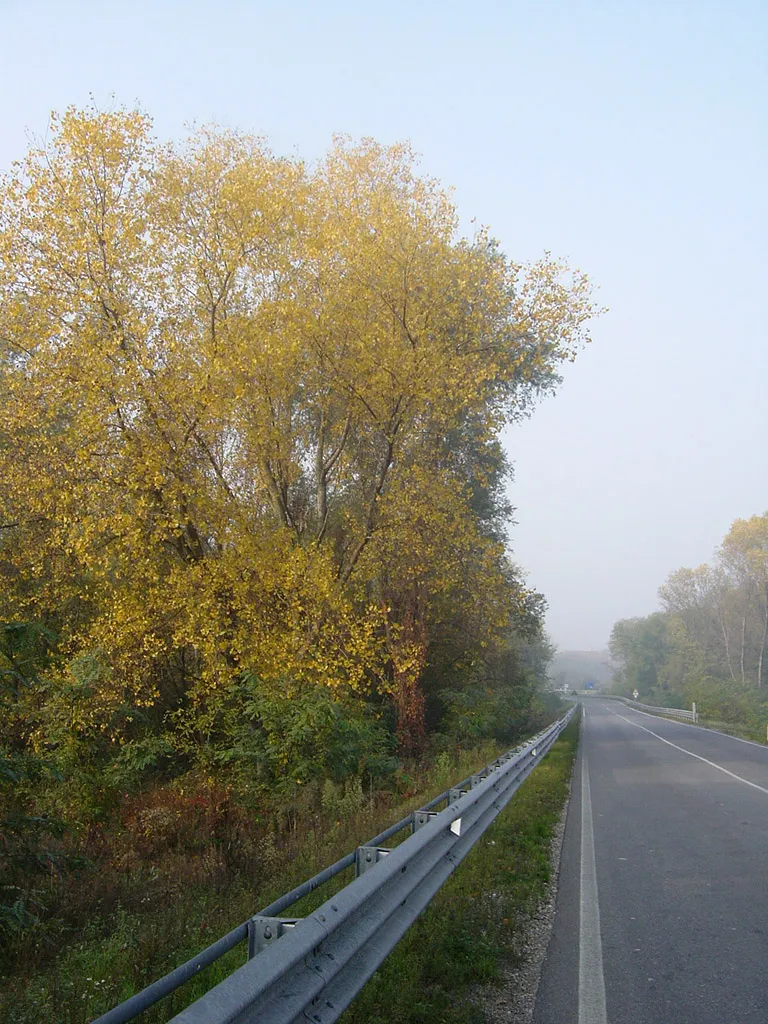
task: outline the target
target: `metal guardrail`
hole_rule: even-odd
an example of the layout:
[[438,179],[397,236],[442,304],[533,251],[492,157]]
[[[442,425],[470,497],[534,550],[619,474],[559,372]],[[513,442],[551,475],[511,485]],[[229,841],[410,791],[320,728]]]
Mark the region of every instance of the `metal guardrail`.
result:
[[[174,1024],[233,1024],[293,1022],[327,1024],[336,1020],[544,756],[577,711],[573,708],[552,726],[443,793],[301,885],[292,890],[195,957],[98,1018],[93,1024],[126,1024],[240,943],[247,941],[247,962],[173,1019]],[[307,917],[299,919],[281,916],[290,906],[344,870],[354,866],[356,878]],[[414,833],[393,849],[381,845],[407,827]],[[434,809],[444,801],[444,810]]]
[[605,698],[618,700],[631,707],[653,714],[664,716],[695,723],[698,723],[698,714],[695,703],[692,710],[653,706],[638,702],[625,697],[613,694],[606,694],[595,691],[583,691],[583,695],[599,696]]

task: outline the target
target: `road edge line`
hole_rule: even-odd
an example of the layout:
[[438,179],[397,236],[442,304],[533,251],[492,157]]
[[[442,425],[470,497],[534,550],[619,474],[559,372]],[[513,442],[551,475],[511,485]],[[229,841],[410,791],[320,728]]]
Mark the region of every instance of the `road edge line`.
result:
[[578,1011],[578,1024],[607,1024],[605,989],[595,855],[593,821],[585,734],[583,734],[581,788],[581,843]]

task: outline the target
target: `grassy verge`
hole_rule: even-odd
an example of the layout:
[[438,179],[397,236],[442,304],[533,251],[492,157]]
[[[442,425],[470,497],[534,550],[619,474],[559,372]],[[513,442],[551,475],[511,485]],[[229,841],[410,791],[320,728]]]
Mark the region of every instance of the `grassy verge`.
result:
[[343,1024],[481,1024],[484,1014],[473,993],[476,986],[498,982],[501,963],[516,958],[520,931],[546,890],[550,875],[549,850],[553,832],[565,802],[578,738],[578,722],[572,723],[455,873],[342,1018]]
[[[122,901],[107,915],[95,905],[93,918],[76,933],[58,930],[54,921],[38,942],[60,944],[58,955],[38,957],[34,948],[3,981],[0,996],[0,1020],[15,1024],[84,1024],[183,962],[281,894],[502,752],[496,744],[487,743],[451,757],[440,755],[414,792],[383,802],[371,801],[335,821],[306,822],[288,835],[262,838],[253,869],[218,882],[191,885],[158,869],[155,879],[137,878],[136,899]],[[448,1005],[453,987],[495,977],[497,959],[509,949],[510,923],[540,896],[548,876],[547,852],[551,830],[564,800],[575,733],[572,726],[526,783],[437,898],[435,908],[411,930],[385,966],[370,983],[351,1012],[361,1020],[392,1018],[391,1000],[396,998],[403,1014],[424,1008],[423,1016],[395,1016],[395,1020],[464,1020],[468,1017],[436,1017],[434,1008]],[[140,1018],[141,1024],[161,1024],[242,964],[244,947],[237,948]],[[345,872],[294,907],[296,915],[303,916],[352,879],[352,872]],[[441,938],[430,954],[423,935],[428,920],[438,921]],[[417,965],[407,952],[415,940],[420,953]],[[447,915],[452,927],[446,930],[440,915]]]
[[731,723],[699,718],[697,724],[702,727],[738,738],[744,739],[764,745],[768,742],[768,737],[766,729],[760,728],[742,723]]
[[[223,873],[215,860],[217,847],[210,845],[211,871],[202,870],[206,852],[188,865],[178,851],[168,850],[129,876],[105,863],[102,886],[87,872],[79,882],[78,899],[83,902],[92,891],[92,909],[84,923],[53,918],[28,934],[16,962],[0,981],[0,1020],[9,1024],[85,1024],[191,957],[269,903],[466,775],[498,756],[506,748],[489,740],[469,749],[440,754],[431,766],[423,765],[403,782],[404,792],[366,794],[341,791],[338,808],[327,806],[319,813],[297,810],[280,832],[254,824],[248,858],[237,868]],[[162,1024],[244,962],[244,946],[239,946],[140,1018],[141,1024]],[[297,916],[307,913],[354,877],[350,870],[294,906]],[[100,894],[114,886],[118,897],[107,906]]]

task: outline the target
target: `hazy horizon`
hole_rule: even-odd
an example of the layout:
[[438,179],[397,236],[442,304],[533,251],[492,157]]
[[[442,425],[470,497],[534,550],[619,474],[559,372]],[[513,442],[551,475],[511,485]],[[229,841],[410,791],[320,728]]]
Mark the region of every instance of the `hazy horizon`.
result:
[[670,570],[707,561],[733,521],[768,509],[766,299],[768,8],[764,3],[522,4],[518,3],[389,5],[382,13],[347,3],[275,5],[256,3],[173,3],[107,8],[95,4],[3,3],[0,12],[7,53],[0,75],[6,101],[2,108],[0,170],[25,154],[31,134],[45,135],[49,111],[94,100],[100,107],[140,104],[153,118],[160,138],[179,137],[186,123],[212,121],[268,136],[275,150],[315,159],[338,131],[388,142],[407,139],[423,154],[422,169],[452,188],[465,230],[486,223],[510,257],[528,261],[547,249],[587,271],[609,311],[594,327],[594,341],[566,371],[562,388],[504,436],[516,473],[509,495],[517,511],[510,542],[516,559],[549,602],[548,629],[562,650],[604,650],[614,620],[655,610],[657,589]]

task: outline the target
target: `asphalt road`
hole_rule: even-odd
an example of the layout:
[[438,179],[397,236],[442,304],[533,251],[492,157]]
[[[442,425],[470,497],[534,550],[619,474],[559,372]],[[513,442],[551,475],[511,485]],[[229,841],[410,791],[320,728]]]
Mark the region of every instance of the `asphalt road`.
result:
[[537,998],[534,1024],[768,1024],[768,748],[636,712],[615,701],[587,699],[563,846],[555,922]]

